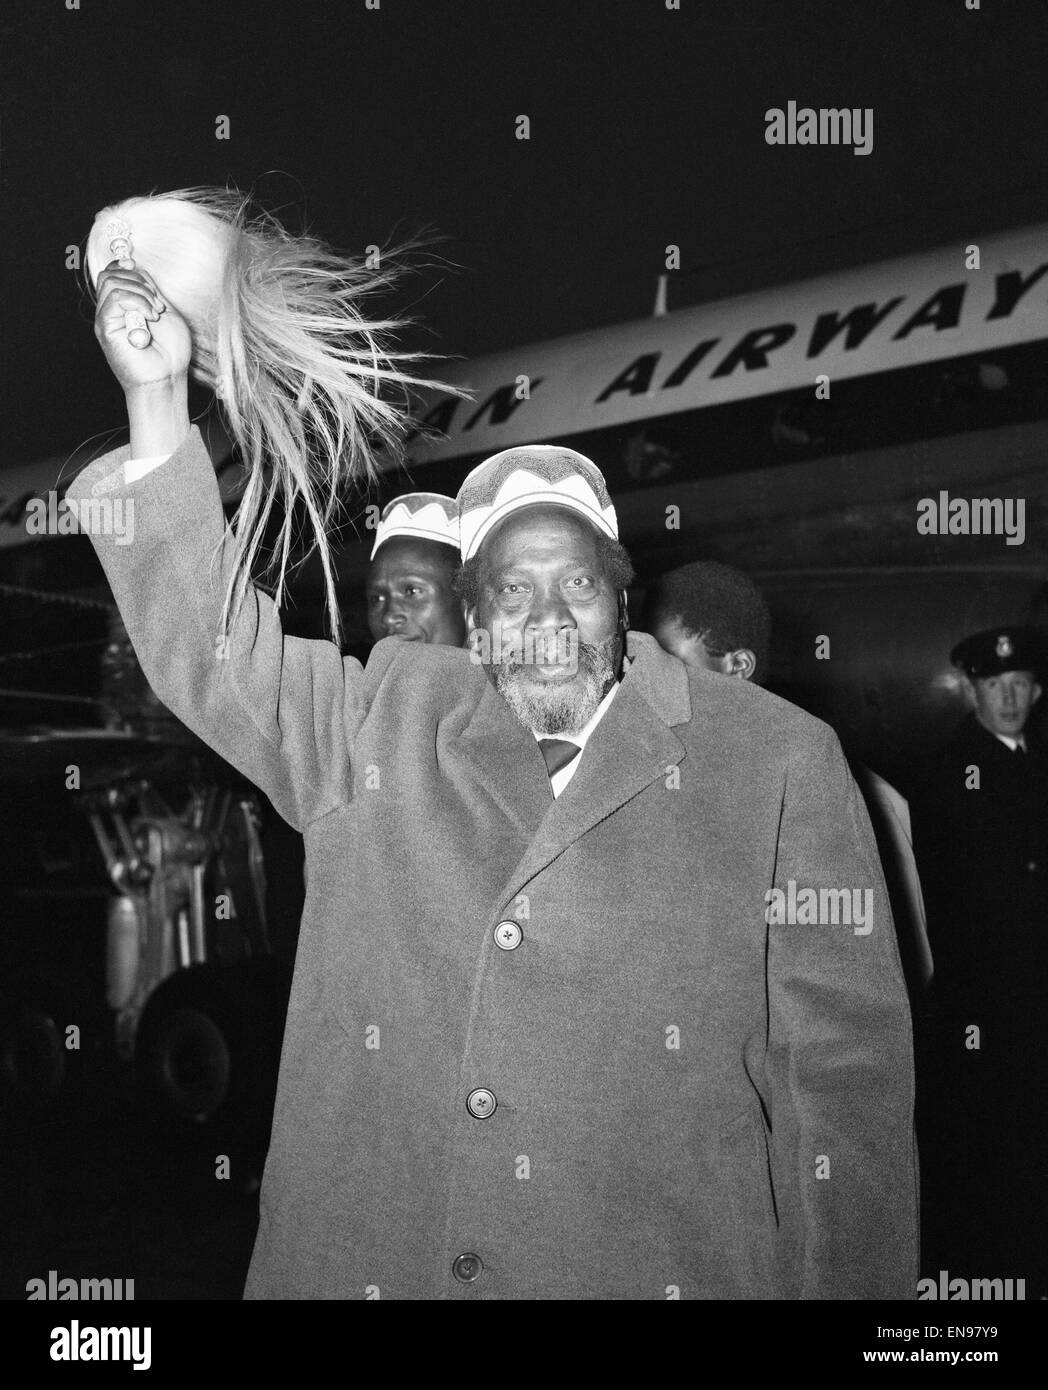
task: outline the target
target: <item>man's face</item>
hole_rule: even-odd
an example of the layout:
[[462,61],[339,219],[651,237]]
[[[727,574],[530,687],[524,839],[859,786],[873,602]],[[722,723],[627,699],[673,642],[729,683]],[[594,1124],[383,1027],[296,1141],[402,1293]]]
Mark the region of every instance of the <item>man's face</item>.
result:
[[461,602],[453,590],[452,583],[458,557],[453,548],[437,542],[405,537],[393,537],[381,546],[370,566],[366,588],[368,625],[373,641],[398,633],[409,640],[462,647],[466,631]]
[[[586,724],[617,677],[622,662],[624,627],[620,598],[604,572],[593,527],[567,509],[540,504],[515,512],[491,532],[481,547],[480,598],[471,622],[489,635],[492,656],[488,674],[523,724],[543,734],[575,733]],[[525,660],[502,659],[514,652]]]
[[1035,680],[1031,672],[1015,670],[988,677],[969,680],[978,722],[990,732],[1016,738],[1022,733],[1034,705],[1041,696],[1041,687]]
[[708,650],[702,637],[687,630],[678,616],[662,618],[654,624],[652,635],[662,648],[692,667],[712,671],[719,674],[737,676],[744,679],[752,679],[756,664],[754,655],[748,648],[715,655]]

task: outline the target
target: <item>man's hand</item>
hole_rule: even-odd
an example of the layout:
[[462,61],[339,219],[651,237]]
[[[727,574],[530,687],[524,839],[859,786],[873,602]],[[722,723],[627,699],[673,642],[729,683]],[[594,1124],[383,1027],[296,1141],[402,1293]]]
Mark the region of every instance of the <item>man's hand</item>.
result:
[[[188,324],[163,298],[149,273],[135,267],[133,261],[125,259],[112,261],[98,276],[95,332],[111,369],[126,394],[186,378],[192,351],[192,342]],[[127,311],[138,311],[145,317],[152,340],[146,348],[136,348],[128,340],[126,318]]]
[[[187,374],[192,354],[192,341],[188,323],[163,298],[149,273],[135,267],[133,260],[113,260],[98,276],[95,332],[113,373],[125,392],[130,426],[131,458],[139,458],[170,454],[182,443],[190,429],[187,405]],[[152,338],[147,348],[137,348],[128,341],[126,317],[129,310],[143,314]]]

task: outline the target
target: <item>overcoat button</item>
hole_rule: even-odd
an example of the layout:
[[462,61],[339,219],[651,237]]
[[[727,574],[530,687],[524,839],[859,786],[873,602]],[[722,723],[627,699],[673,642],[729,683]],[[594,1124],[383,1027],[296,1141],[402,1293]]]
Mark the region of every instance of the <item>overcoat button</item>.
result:
[[505,920],[498,923],[494,931],[494,939],[497,946],[505,951],[515,950],[519,945],[522,939],[522,930],[516,921],[510,920]]
[[490,1090],[483,1088],[478,1088],[469,1093],[466,1103],[470,1114],[477,1118],[486,1118],[495,1112],[497,1104],[495,1096]]
[[453,1262],[452,1269],[453,1275],[459,1282],[468,1283],[474,1282],[479,1276],[483,1268],[481,1258],[474,1253],[466,1253],[458,1256]]

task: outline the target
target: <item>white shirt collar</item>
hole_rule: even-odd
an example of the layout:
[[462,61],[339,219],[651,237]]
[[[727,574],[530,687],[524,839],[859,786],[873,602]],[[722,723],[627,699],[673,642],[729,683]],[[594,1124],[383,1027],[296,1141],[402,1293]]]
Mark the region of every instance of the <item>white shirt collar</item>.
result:
[[[532,730],[533,735],[537,741],[547,737],[559,737],[576,744],[583,750],[607,711],[619,688],[621,681],[621,676],[612,685],[601,701],[598,707],[584,728],[575,733],[552,736],[538,733]],[[582,759],[582,752],[550,777],[553,799],[557,800],[574,776]],[[623,675],[630,665],[629,658],[623,656]]]
[[1027,747],[1024,734],[1016,738],[1002,734],[995,733],[995,737],[997,738],[1011,750],[1015,751],[1016,747],[1020,747],[1027,752]]

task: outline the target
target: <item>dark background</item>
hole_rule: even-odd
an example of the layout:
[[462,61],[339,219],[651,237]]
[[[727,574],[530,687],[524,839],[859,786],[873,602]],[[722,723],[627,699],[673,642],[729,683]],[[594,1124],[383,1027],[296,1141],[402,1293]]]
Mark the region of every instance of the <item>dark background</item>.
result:
[[[122,403],[90,334],[90,309],[66,260],[66,246],[83,242],[98,208],[126,196],[205,182],[252,187],[297,230],[304,224],[345,249],[431,228],[446,238],[438,250],[456,269],[422,271],[405,286],[395,307],[421,318],[413,345],[464,356],[648,314],[667,243],[681,246],[683,269],[670,291],[670,306],[984,232],[1046,216],[1048,16],[1043,0],[984,0],[978,12],[958,0],[773,0],[682,0],[679,12],[656,0],[385,0],[372,12],[363,1],[128,0],[7,0],[0,25],[4,73],[0,173],[4,226],[2,466],[72,452],[78,444],[123,422]],[[793,98],[800,105],[874,107],[873,151],[859,158],[847,148],[766,145],[764,112]],[[515,117],[531,117],[531,141],[514,139]],[[215,140],[218,114],[230,118],[231,139]]]
[[[130,195],[213,182],[253,189],[296,230],[304,226],[347,250],[433,228],[447,266],[423,269],[402,287],[393,308],[419,317],[406,345],[462,357],[649,314],[667,243],[679,244],[684,264],[670,287],[670,307],[1048,219],[1048,8],[1043,0],[984,0],[978,12],[956,0],[685,0],[672,12],[659,0],[384,0],[374,12],[361,0],[79,0],[6,1],[0,16],[0,211],[3,251],[0,467],[69,454],[124,424],[123,403],[91,335],[91,309],[65,248],[84,241],[99,208]],[[0,1145],[0,1299],[24,1299],[26,1279],[57,1267],[63,1275],[136,1275],[139,1298],[238,1297],[254,1230],[259,1155],[235,1155],[233,1181],[215,1182],[212,1155],[175,1153],[142,1126],[102,1046],[80,1105],[93,1124],[33,1148]],[[874,108],[873,153],[857,158],[849,148],[767,146],[764,111],[794,99],[799,105]],[[27,602],[23,616],[6,618],[12,646],[48,642],[49,626]],[[105,937],[97,921],[82,945],[100,970]],[[102,610],[79,633],[105,645]],[[531,117],[531,141],[513,138],[517,115]],[[231,139],[215,140],[216,116],[229,116]]]

